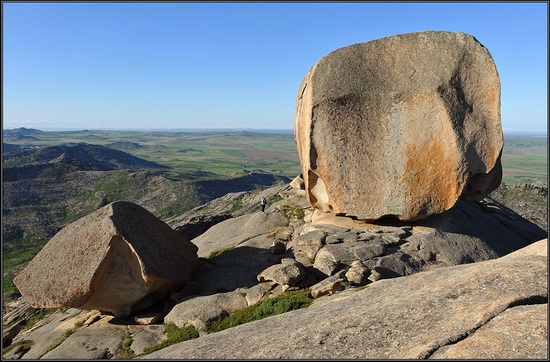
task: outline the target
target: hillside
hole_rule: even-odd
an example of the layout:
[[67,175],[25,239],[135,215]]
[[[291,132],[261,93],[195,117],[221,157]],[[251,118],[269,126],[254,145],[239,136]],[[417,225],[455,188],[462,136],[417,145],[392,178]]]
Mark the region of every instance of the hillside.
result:
[[122,151],[98,145],[82,143],[12,151],[3,155],[3,161],[4,181],[16,181],[22,179],[33,179],[41,177],[61,177],[76,171],[108,171],[120,169],[138,170],[143,169],[167,170],[169,167],[134,156]]
[[131,201],[141,205],[163,220],[167,220],[230,192],[249,191],[267,187],[279,182],[289,182],[289,177],[261,172],[247,172],[231,178],[209,173],[195,173],[194,177],[187,177],[171,171],[169,167],[145,160],[121,151],[98,145],[80,143],[75,145],[63,145],[16,151],[5,154],[3,169],[3,221],[2,226],[4,258],[4,292],[12,290],[11,277],[38,252],[47,241],[66,225],[102,206],[114,201]]
[[489,195],[489,200],[501,204],[514,211],[523,217],[537,225],[543,229],[548,231],[548,192],[547,187],[535,184],[531,184],[519,183],[521,184],[509,185],[503,184]]
[[34,129],[28,129],[24,127],[11,130],[3,130],[3,140],[14,141],[33,141],[38,139],[37,136],[39,137],[45,132],[40,130]]

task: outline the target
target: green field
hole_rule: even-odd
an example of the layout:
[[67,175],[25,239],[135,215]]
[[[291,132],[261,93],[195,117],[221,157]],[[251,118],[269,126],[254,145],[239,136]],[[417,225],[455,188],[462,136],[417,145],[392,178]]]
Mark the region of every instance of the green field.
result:
[[[277,173],[293,178],[301,172],[293,133],[289,130],[275,133],[242,131],[180,132],[126,131],[86,130],[81,131],[47,132],[31,132],[32,138],[3,138],[6,143],[29,146],[47,146],[83,142],[102,145],[121,150],[138,157],[172,167],[174,175],[183,178],[205,178],[210,173],[230,177],[254,170]],[[538,181],[547,183],[547,135],[505,134],[502,158],[503,170],[503,181],[507,184],[528,183]]]
[[547,173],[548,169],[547,156],[547,135],[534,135],[504,134],[504,145],[502,157],[503,173],[503,181],[505,184],[512,185],[520,183],[530,183],[538,181],[547,185]]
[[82,142],[101,145],[121,150],[141,158],[168,166],[181,177],[203,175],[208,172],[223,176],[233,176],[247,171],[258,170],[281,174],[292,178],[301,173],[293,134],[290,130],[276,133],[240,131],[230,132],[167,132],[86,130],[86,131],[43,132],[31,134],[34,139],[26,138],[17,139],[13,137],[3,139],[5,143],[29,146],[51,146],[66,143],[77,143]]

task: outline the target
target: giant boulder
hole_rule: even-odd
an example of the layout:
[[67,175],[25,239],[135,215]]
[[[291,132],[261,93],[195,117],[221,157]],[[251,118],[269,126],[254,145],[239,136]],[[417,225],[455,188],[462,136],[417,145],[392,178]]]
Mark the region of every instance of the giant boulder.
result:
[[500,82],[496,67],[488,50],[471,35],[456,32],[426,31],[399,35],[337,49],[322,58],[311,68],[299,88],[295,114],[295,135],[308,200],[311,205],[325,212],[344,214],[371,221],[387,216],[405,220],[416,220],[445,211],[453,206],[459,198],[479,201],[499,186],[502,178],[501,155],[503,139],[500,117]]
[[135,204],[127,202],[116,202],[101,208],[69,225],[56,234],[21,272],[14,279],[14,283],[20,291],[23,297],[31,306],[43,308],[70,307],[111,312],[117,316],[126,316],[134,312],[152,305],[189,281],[194,267],[198,260],[196,246],[180,236],[167,225],[145,209]]

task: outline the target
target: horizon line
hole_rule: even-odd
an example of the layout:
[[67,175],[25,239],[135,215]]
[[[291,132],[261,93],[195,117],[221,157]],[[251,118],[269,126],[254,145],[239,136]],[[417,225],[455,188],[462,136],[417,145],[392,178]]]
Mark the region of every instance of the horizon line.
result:
[[[253,131],[270,132],[268,131],[285,132],[293,132],[294,128],[258,128],[246,127],[224,128],[213,128],[215,127],[207,128],[83,128],[69,128],[65,127],[53,128],[46,128],[42,129],[36,128],[28,128],[23,126],[10,129],[2,129],[2,131],[12,131],[20,129],[29,130],[35,130],[45,132],[73,132],[96,131],[122,131],[145,132],[203,132],[207,131],[214,132],[224,132]],[[530,131],[528,130],[503,130],[503,134],[538,134],[536,135],[548,134],[547,130]]]

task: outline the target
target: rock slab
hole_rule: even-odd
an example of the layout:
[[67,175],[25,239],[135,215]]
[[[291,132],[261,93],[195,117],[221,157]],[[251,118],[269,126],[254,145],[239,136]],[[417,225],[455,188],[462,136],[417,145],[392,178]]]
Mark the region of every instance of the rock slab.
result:
[[387,216],[405,220],[417,220],[450,209],[459,199],[479,201],[499,186],[502,178],[501,156],[503,140],[500,112],[500,79],[494,62],[488,50],[471,35],[456,32],[427,31],[398,35],[340,48],[321,58],[309,71],[300,86],[296,103],[294,130],[306,194],[310,204],[321,211],[342,214],[372,221]]
[[[320,299],[307,308],[263,319],[167,347],[143,357],[149,359],[403,359],[435,358],[440,355],[452,358],[485,358],[487,351],[471,348],[475,345],[490,349],[490,355],[497,359],[517,358],[522,360],[537,358],[547,359],[548,345],[546,325],[547,321],[547,238],[517,251],[497,259],[436,269],[404,277],[377,281],[363,290],[344,292]],[[511,356],[508,347],[493,337],[499,331],[506,331],[505,339],[518,341],[512,346],[519,349]]]
[[114,202],[74,222],[63,229],[52,238],[26,267],[14,279],[14,283],[20,291],[24,299],[35,308],[69,307],[110,312],[117,316],[125,316],[150,306],[190,280],[192,271],[198,260],[196,246],[180,236],[167,225],[141,206],[128,202]]

